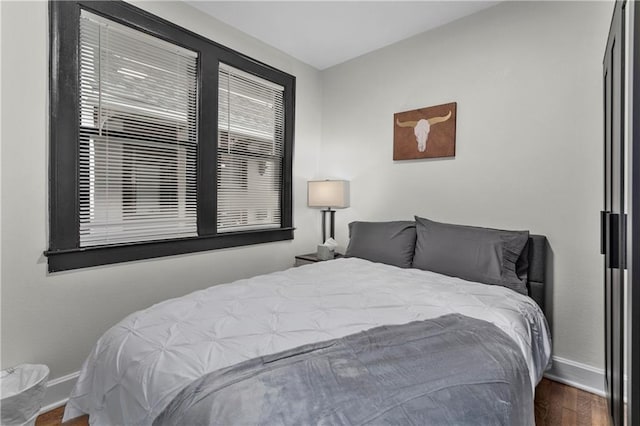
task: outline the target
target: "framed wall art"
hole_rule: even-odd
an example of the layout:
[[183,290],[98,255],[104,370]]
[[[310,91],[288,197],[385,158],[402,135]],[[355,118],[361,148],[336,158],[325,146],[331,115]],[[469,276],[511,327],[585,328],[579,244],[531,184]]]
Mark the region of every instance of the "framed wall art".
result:
[[394,114],[394,139],[393,160],[404,160],[428,158],[455,157],[456,115],[457,103],[453,103],[421,108]]

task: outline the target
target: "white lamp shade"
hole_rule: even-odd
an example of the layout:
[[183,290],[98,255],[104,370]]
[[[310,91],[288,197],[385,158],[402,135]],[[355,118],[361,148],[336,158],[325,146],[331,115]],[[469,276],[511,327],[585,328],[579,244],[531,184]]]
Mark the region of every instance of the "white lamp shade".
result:
[[308,181],[308,207],[343,208],[349,207],[349,181],[341,180],[326,180],[322,181]]

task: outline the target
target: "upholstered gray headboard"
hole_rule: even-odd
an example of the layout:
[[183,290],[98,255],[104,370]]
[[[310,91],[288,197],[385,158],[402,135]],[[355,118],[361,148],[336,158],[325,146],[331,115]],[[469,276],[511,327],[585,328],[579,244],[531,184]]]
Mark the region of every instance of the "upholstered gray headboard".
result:
[[545,300],[546,268],[546,260],[547,240],[545,236],[539,235],[530,235],[528,249],[528,258],[529,262],[528,277],[528,283],[529,295],[537,302],[541,309],[545,312]]

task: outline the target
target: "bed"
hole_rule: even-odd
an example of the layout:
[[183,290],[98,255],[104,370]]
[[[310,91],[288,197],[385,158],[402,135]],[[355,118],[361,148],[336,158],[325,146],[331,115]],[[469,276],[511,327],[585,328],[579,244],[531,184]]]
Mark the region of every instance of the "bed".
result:
[[[415,267],[416,256],[426,254],[418,249],[425,234],[434,245],[440,236],[433,232],[420,235],[424,223],[419,222],[353,223],[351,229],[351,241],[345,258],[316,263],[213,287],[161,303],[128,316],[102,336],[85,362],[66,408],[64,420],[89,413],[92,425],[209,424],[419,424],[533,424],[533,392],[550,360],[551,340],[543,312],[546,238],[527,234],[519,253],[513,258],[512,273],[526,271],[525,294],[502,285],[488,284]],[[502,233],[491,240],[502,246],[511,244]],[[498,254],[501,269],[510,255],[502,248]],[[453,243],[448,229],[438,247]],[[479,239],[465,227],[462,240]],[[477,264],[478,254],[492,251],[477,248],[471,251]],[[430,257],[441,265],[448,261]]]

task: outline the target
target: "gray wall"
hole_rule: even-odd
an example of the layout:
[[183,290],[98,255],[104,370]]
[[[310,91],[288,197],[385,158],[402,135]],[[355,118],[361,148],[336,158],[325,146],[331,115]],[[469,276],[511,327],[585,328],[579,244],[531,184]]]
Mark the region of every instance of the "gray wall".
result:
[[291,74],[297,76],[296,140],[294,178],[295,240],[194,254],[51,274],[47,273],[46,260],[42,254],[47,246],[48,83],[48,7],[46,2],[3,2],[1,6],[2,112],[2,220],[1,299],[2,368],[24,362],[49,364],[52,379],[77,371],[98,337],[127,314],[157,302],[216,284],[292,266],[295,253],[312,251],[319,238],[319,212],[306,208],[306,181],[315,177],[320,146],[321,82],[317,71],[266,45],[205,15],[181,2],[139,2],[138,6]]
[[[553,252],[554,269],[553,320],[554,355],[601,368],[603,364],[603,341],[602,261],[599,251],[599,213],[602,203],[602,58],[612,11],[611,2],[506,2],[471,16],[356,59],[323,72],[323,132],[321,172],[351,179],[352,208],[338,214],[341,244],[346,244],[345,225],[350,220],[409,219],[415,214],[442,221],[511,229],[528,229],[548,236]],[[397,162],[392,161],[393,113],[457,101],[457,139],[456,158]]]

